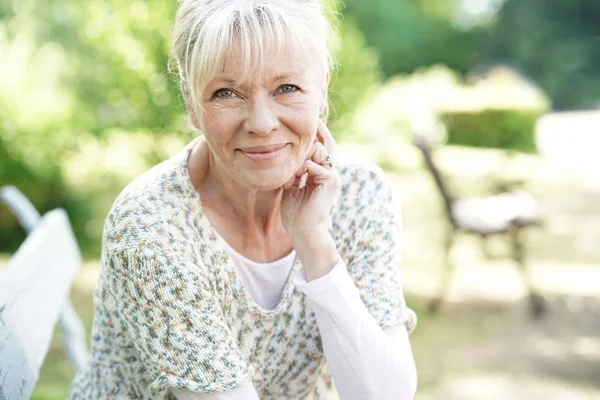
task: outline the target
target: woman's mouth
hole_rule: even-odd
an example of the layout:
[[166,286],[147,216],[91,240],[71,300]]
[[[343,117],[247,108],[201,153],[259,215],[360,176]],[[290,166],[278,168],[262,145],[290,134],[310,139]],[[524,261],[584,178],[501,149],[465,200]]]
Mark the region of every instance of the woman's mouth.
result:
[[260,146],[256,146],[244,148],[240,149],[240,150],[245,156],[254,161],[269,161],[275,157],[284,149],[287,144],[274,144],[276,145]]

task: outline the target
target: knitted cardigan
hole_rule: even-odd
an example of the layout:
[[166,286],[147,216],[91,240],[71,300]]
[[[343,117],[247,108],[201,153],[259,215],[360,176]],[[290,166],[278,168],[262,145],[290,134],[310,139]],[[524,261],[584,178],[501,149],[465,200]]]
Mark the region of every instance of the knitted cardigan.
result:
[[[202,392],[219,392],[236,388],[250,379],[262,400],[279,399],[326,399],[332,385],[315,318],[307,299],[293,284],[292,271],[285,285],[280,303],[274,310],[264,310],[253,301],[238,277],[225,249],[202,211],[199,195],[191,184],[187,163],[190,152],[200,138],[196,138],[177,155],[151,169],[130,183],[116,199],[105,223],[100,276],[93,298],[95,314],[92,330],[92,357],[86,368],[75,376],[67,399],[175,399],[169,389],[180,388]],[[332,211],[331,234],[366,307],[382,328],[404,323],[410,334],[416,325],[416,316],[404,303],[399,260],[400,211],[387,178],[375,164],[341,162],[336,166],[342,182],[340,195]],[[301,267],[300,259],[295,260],[295,269]]]

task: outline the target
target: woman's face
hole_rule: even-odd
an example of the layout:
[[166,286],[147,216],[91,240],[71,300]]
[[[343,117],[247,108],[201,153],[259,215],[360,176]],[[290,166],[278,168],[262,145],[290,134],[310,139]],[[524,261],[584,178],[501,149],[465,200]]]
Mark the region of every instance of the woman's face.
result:
[[253,74],[239,86],[234,86],[234,82],[239,82],[242,74],[240,52],[234,52],[226,59],[223,70],[209,82],[202,94],[204,112],[202,116],[203,130],[217,168],[226,173],[237,182],[251,189],[262,191],[280,188],[300,168],[315,138],[319,115],[323,112],[327,99],[328,74],[315,66],[309,67],[310,62],[298,63],[297,59],[283,53],[275,56],[265,67]]

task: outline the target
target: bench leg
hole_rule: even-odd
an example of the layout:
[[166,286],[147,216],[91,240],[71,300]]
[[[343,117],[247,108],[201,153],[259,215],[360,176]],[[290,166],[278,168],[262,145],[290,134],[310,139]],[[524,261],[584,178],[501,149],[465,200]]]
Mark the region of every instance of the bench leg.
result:
[[521,273],[529,294],[530,310],[531,315],[535,318],[541,317],[546,312],[546,306],[544,298],[534,286],[529,271],[525,262],[524,249],[522,233],[522,228],[516,227],[510,233],[512,240],[512,248],[513,252],[512,257],[516,263]]
[[59,322],[63,335],[63,343],[74,370],[78,373],[86,366],[89,356],[86,346],[85,329],[69,298],[64,305],[59,318]]
[[481,251],[484,256],[486,260],[490,260],[494,257],[490,251],[489,246],[489,236],[484,234],[485,235],[480,235],[480,243]]
[[436,313],[441,305],[445,297],[455,268],[455,264],[451,256],[451,252],[454,242],[456,234],[456,229],[452,226],[447,228],[444,246],[444,263],[443,270],[436,294],[428,304],[428,311],[431,313]]

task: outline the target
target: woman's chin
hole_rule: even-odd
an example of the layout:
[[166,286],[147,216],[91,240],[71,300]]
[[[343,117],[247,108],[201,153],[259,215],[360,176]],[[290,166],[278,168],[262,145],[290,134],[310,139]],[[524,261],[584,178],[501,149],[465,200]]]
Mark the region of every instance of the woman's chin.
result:
[[245,186],[258,191],[272,191],[280,188],[287,182],[293,174],[285,175],[280,172],[276,173],[265,173],[268,171],[261,172],[253,171],[247,175],[250,175],[245,178]]

